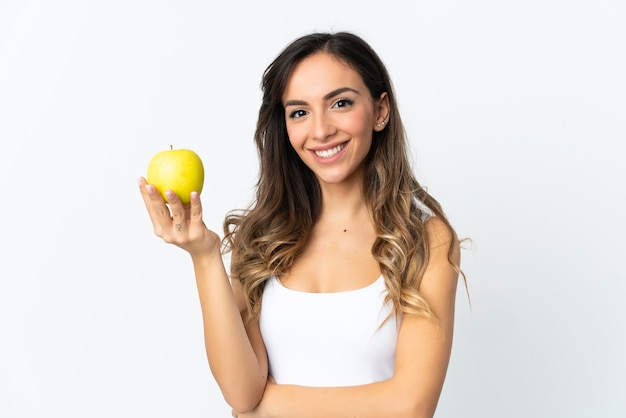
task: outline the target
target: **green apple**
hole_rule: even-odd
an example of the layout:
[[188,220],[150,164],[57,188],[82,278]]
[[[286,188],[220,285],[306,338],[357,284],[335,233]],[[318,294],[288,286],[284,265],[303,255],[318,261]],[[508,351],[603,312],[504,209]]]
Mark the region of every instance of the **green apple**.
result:
[[153,156],[149,163],[147,173],[147,182],[155,186],[167,203],[168,199],[165,193],[168,190],[173,191],[179,198],[183,204],[190,204],[190,193],[194,191],[199,194],[202,191],[204,179],[204,169],[202,161],[196,152],[189,149],[174,149],[170,145],[170,150],[166,150],[158,153]]

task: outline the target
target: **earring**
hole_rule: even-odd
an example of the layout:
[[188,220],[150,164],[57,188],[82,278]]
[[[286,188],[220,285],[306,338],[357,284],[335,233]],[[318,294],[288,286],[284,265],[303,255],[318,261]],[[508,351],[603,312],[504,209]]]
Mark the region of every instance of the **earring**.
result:
[[380,127],[385,125],[386,123],[386,121],[383,121],[379,123],[378,122],[377,126]]

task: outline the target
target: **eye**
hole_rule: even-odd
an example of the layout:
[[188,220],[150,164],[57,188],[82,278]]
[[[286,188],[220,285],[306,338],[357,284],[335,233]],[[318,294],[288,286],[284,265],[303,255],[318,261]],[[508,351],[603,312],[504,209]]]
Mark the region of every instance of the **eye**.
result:
[[288,117],[291,119],[296,119],[304,116],[308,113],[306,111],[301,109],[297,109],[289,113]]
[[354,101],[350,99],[344,98],[342,99],[340,99],[335,102],[334,107],[341,108],[348,107],[354,104]]

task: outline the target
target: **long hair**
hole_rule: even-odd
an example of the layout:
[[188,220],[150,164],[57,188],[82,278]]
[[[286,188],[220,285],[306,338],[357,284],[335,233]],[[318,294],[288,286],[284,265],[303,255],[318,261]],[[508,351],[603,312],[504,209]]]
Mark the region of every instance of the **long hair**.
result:
[[332,33],[313,33],[297,39],[287,46],[265,70],[261,83],[263,95],[254,138],[260,161],[259,176],[256,186],[256,197],[248,209],[231,211],[224,221],[225,251],[232,250],[231,265],[231,279],[240,281],[243,286],[249,319],[257,319],[260,312],[262,294],[266,280],[275,275],[279,276],[287,272],[301,252],[320,213],[321,201],[321,189],[312,171],[304,164],[291,145],[287,134],[284,108],[281,100],[289,78],[295,66],[304,59],[318,52],[327,52],[352,68],[360,75],[373,98],[378,98],[384,91],[388,95],[390,110],[388,124],[382,131],[373,133],[372,146],[366,158],[363,190],[365,199],[377,236],[371,252],[380,266],[387,290],[387,299],[393,302],[395,313],[414,314],[434,318],[432,311],[418,290],[429,256],[428,235],[425,225],[425,216],[430,215],[438,217],[445,223],[453,238],[449,250],[449,260],[458,237],[446,217],[440,205],[416,180],[407,155],[407,139],[388,72],[376,52],[359,36],[346,32]]

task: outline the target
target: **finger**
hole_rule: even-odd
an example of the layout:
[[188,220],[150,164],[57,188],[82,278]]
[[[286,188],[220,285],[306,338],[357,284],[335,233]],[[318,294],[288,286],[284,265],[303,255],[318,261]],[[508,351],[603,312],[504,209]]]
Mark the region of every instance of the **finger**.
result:
[[175,233],[179,233],[187,229],[187,219],[185,213],[185,208],[181,201],[175,193],[168,189],[165,193],[167,197],[169,204],[169,208],[171,212],[171,216],[170,225],[173,225]]
[[198,193],[194,191],[191,193],[188,217],[191,226],[199,225],[203,223],[202,218],[202,205],[201,200]]
[[170,212],[163,198],[156,188],[152,185],[148,184],[145,178],[141,177],[138,180],[140,191],[145,205],[150,217],[156,235],[161,236],[164,228],[171,224],[171,217]]
[[148,196],[149,192],[146,189],[147,181],[143,176],[139,176],[137,180],[140,192],[143,200],[147,207],[148,203]]

